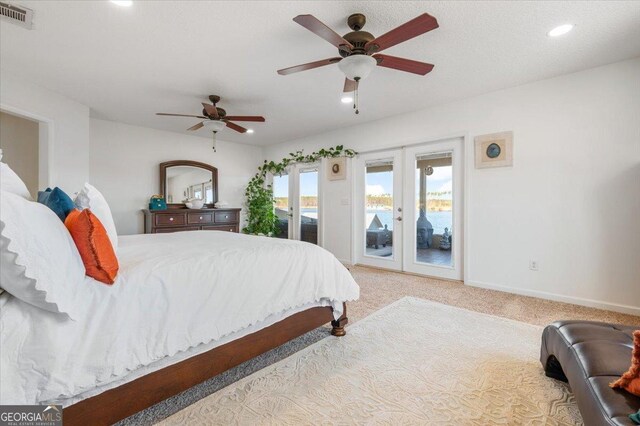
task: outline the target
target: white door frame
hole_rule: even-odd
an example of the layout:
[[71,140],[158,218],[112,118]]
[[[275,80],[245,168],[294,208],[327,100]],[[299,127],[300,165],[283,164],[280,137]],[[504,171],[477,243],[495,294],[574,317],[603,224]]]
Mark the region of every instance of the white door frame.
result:
[[[451,139],[404,148],[404,192],[403,196],[405,221],[403,242],[404,246],[404,254],[403,271],[454,280],[462,280],[464,275],[463,260],[464,184],[464,138]],[[442,152],[452,152],[452,164],[453,168],[452,183],[453,219],[452,226],[453,230],[452,237],[452,265],[450,266],[420,263],[416,261],[416,233],[415,224],[417,220],[415,204],[415,161],[416,155],[428,155]]]
[[[354,162],[354,179],[355,187],[353,204],[354,212],[354,221],[353,240],[355,256],[355,263],[387,269],[402,271],[403,261],[403,215],[402,211],[403,183],[403,155],[401,147],[388,150],[358,155]],[[392,238],[392,246],[393,252],[392,256],[384,257],[366,255],[366,207],[365,203],[366,191],[366,163],[373,160],[393,160],[393,213],[394,220]]]

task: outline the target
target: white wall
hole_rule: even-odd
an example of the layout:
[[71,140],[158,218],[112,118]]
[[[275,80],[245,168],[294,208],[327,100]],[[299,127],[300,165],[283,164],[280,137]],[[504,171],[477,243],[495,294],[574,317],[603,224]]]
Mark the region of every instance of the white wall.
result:
[[33,84],[19,77],[0,69],[0,109],[13,114],[19,115],[42,122],[40,126],[40,187],[51,186],[58,186],[71,193],[80,189],[89,176],[89,108],[49,90]]
[[[268,147],[265,151],[267,158],[276,160],[296,149],[312,150],[339,144],[361,151],[432,141],[454,135],[466,135],[466,164],[465,283],[640,314],[640,58],[631,60],[487,94],[470,99]],[[325,183],[324,204],[330,207],[332,220],[325,221],[324,246],[343,260],[351,260],[351,205],[343,205],[343,198],[351,198],[352,179]],[[507,130],[514,131],[514,168],[475,170],[473,163],[473,136]],[[539,261],[539,271],[529,271],[529,259]],[[360,105],[361,114],[366,114],[366,103]]]
[[133,234],[143,232],[143,217],[140,210],[148,207],[149,196],[159,193],[159,163],[172,160],[194,160],[210,164],[218,168],[218,180],[219,200],[229,201],[230,207],[243,207],[245,187],[250,178],[254,175],[263,157],[262,148],[254,146],[228,142],[217,140],[217,152],[212,151],[212,142],[210,138],[186,135],[96,119],[90,119],[91,148],[90,153],[90,182],[104,194],[112,210],[118,234]]
[[20,176],[29,191],[35,199],[40,188],[39,185],[39,126],[38,122],[22,118],[11,114],[0,112],[0,148],[3,154],[2,161],[10,166],[12,170]]

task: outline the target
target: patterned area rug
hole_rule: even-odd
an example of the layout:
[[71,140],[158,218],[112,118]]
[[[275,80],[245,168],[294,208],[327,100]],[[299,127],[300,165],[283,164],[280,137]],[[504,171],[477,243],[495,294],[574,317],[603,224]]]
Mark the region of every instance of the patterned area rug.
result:
[[337,423],[380,424],[497,424],[574,425],[583,423],[568,386],[545,376],[538,359],[542,328],[406,296],[348,328],[347,336],[326,338],[283,360],[253,374],[207,397],[166,419],[161,424],[168,425],[237,424],[246,425],[269,424],[333,424]]

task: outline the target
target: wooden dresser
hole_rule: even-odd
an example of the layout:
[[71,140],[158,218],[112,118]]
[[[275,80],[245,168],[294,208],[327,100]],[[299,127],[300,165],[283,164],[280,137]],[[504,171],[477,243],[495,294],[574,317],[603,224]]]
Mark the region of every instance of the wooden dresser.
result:
[[213,208],[194,209],[180,208],[170,208],[166,210],[156,211],[144,210],[144,225],[145,233],[168,233],[180,231],[201,230],[217,230],[239,233],[240,212],[241,208],[223,208],[219,209]]

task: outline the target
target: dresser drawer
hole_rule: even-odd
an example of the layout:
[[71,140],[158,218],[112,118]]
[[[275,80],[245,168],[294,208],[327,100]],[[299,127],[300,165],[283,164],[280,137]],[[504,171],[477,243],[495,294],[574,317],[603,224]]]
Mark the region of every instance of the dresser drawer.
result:
[[186,221],[186,215],[183,213],[173,213],[169,214],[155,214],[155,226],[180,226],[185,225]]
[[234,211],[222,211],[220,212],[215,212],[214,215],[214,219],[215,223],[233,223],[238,222],[238,213]]
[[169,233],[187,231],[195,231],[200,230],[200,227],[196,226],[184,226],[182,227],[178,227],[174,228],[170,227],[156,228],[154,232],[157,233]]
[[212,213],[190,213],[188,214],[187,215],[187,223],[190,224],[201,224],[212,223],[213,221],[213,217]]
[[236,223],[231,225],[227,225],[207,226],[203,226],[202,229],[205,230],[214,230],[221,231],[234,232],[238,233],[239,231],[239,227]]

